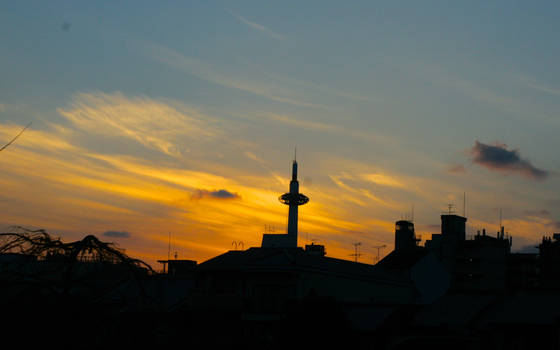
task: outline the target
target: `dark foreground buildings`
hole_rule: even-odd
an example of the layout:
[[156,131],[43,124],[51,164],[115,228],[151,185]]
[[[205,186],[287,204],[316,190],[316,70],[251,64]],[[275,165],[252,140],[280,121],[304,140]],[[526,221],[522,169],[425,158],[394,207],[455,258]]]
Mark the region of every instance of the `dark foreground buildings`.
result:
[[115,247],[90,236],[81,241],[66,244],[51,238],[45,232],[21,231],[0,236],[0,306],[7,324],[4,331],[25,346],[46,346],[96,348],[176,346],[205,348],[222,347],[263,348],[356,346],[372,349],[417,349],[423,346],[434,349],[558,349],[560,344],[560,234],[543,238],[538,254],[511,253],[512,238],[502,229],[492,236],[483,230],[469,239],[466,234],[466,218],[450,213],[441,216],[441,231],[420,247],[412,221],[400,220],[395,224],[395,249],[375,265],[371,265],[328,257],[324,246],[314,244],[299,247],[297,237],[298,206],[306,203],[309,199],[300,193],[295,160],[290,191],[279,198],[290,207],[287,234],[264,234],[261,247],[229,251],[199,264],[189,260],[163,259],[164,273],[155,273],[149,266],[129,257]]

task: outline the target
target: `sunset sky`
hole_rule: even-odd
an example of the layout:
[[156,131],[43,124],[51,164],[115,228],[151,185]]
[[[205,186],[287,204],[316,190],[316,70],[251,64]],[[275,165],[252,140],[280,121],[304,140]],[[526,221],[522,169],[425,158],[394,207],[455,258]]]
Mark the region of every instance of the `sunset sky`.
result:
[[360,261],[372,263],[379,245],[383,256],[393,249],[394,221],[413,216],[417,232],[425,239],[439,232],[440,216],[452,203],[461,215],[466,192],[467,235],[483,228],[492,233],[498,230],[500,209],[506,231],[513,236],[513,250],[530,250],[544,236],[560,231],[560,68],[560,4],[556,1],[318,1],[172,1],[67,1],[3,2],[0,6],[0,144],[5,145],[32,121],[31,126],[12,144],[0,152],[0,228],[6,232],[12,225],[44,229],[68,242],[92,233],[105,241],[114,241],[129,254],[159,268],[156,259],[167,259],[170,234],[172,255],[201,262],[233,248],[232,242],[243,242],[243,247],[259,246],[266,226],[285,233],[288,209],[277,200],[287,190],[296,146],[301,190],[311,201],[300,209],[300,245],[313,242],[325,245],[329,256],[351,260],[355,242],[360,242]]

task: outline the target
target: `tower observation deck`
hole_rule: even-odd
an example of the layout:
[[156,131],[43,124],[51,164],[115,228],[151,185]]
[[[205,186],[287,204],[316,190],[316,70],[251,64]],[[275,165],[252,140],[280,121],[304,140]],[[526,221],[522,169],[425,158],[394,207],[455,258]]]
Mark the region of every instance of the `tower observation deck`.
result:
[[299,183],[297,179],[297,175],[298,165],[296,160],[294,159],[292,166],[292,179],[290,182],[290,187],[289,192],[285,193],[279,197],[279,201],[284,204],[289,206],[287,234],[264,234],[263,236],[262,247],[297,247],[298,231],[298,206],[306,204],[309,200],[309,198],[303,194],[299,193]]

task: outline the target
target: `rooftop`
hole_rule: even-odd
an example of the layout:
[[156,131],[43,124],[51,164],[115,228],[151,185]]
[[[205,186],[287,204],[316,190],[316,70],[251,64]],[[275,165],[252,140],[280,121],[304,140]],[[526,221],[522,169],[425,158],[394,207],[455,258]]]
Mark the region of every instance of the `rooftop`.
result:
[[407,280],[390,272],[382,267],[345,260],[312,254],[298,247],[299,248],[252,248],[242,251],[229,251],[223,254],[201,263],[198,267],[199,271],[223,270],[225,271],[246,270],[251,270],[302,271],[350,276],[354,278],[378,280],[382,280],[388,283],[408,284]]

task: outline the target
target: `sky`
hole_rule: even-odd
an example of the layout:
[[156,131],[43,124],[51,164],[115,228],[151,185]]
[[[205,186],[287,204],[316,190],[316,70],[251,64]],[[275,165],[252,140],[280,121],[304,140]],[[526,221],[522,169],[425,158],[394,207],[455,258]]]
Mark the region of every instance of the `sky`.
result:
[[560,137],[560,80],[559,3],[554,1],[347,1],[314,1],[172,1],[21,1],[0,3],[0,144],[7,144],[30,123],[17,140],[0,151],[0,230],[9,231],[14,226],[44,229],[68,242],[92,234],[117,244],[129,254],[159,268],[157,261],[172,256],[201,262],[234,248],[260,246],[263,232],[285,233],[288,208],[277,200],[288,188],[296,146],[301,190],[311,201],[299,210],[299,245],[324,243],[328,256],[350,260],[359,241],[360,262],[371,263],[393,250],[395,220],[412,219],[423,241],[440,232],[440,215],[450,208],[467,218],[467,236],[479,231],[498,232],[500,220],[513,240],[513,251],[532,251],[544,236],[560,231]]

